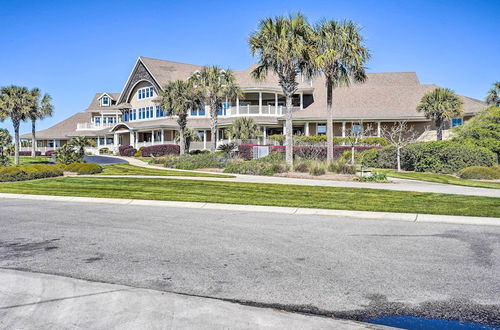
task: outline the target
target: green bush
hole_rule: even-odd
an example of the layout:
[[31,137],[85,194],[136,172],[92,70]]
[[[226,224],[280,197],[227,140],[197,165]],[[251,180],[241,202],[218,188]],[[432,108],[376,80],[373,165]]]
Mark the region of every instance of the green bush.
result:
[[387,146],[381,149],[373,149],[367,150],[362,152],[361,157],[361,161],[364,167],[384,168],[397,168],[396,149],[394,146]]
[[254,175],[260,175],[271,176],[280,173],[286,172],[288,169],[284,161],[284,157],[282,153],[278,152],[274,152],[266,156],[261,158],[248,161],[240,160],[236,160],[228,162],[224,172],[227,173],[247,174]]
[[63,171],[60,167],[52,165],[46,165],[39,164],[35,165],[16,166],[0,168],[0,182],[22,181],[27,180],[38,179],[50,177],[55,177],[63,175]]
[[63,145],[63,146],[56,150],[56,162],[68,165],[72,163],[79,162],[83,162],[83,157],[75,151],[73,147],[68,144]]
[[11,163],[11,161],[9,157],[8,156],[0,155],[0,167],[5,167],[10,165]]
[[208,150],[203,150],[195,149],[197,150],[193,150],[189,151],[190,156],[191,155],[204,154],[210,154],[210,151]]
[[386,174],[384,173],[373,172],[371,176],[357,177],[353,178],[353,181],[364,182],[390,182],[387,178]]
[[472,166],[463,169],[458,172],[458,177],[465,179],[476,179],[491,180],[500,179],[500,167],[496,166],[492,167],[476,166]]
[[300,161],[296,161],[296,164],[294,164],[294,170],[297,172],[305,173],[309,171],[309,162],[307,161],[302,160]]
[[326,170],[324,165],[323,163],[315,162],[311,164],[311,165],[309,168],[309,174],[313,175],[314,176],[318,176],[326,174]]
[[332,162],[328,165],[328,170],[331,172],[341,174],[355,174],[356,172],[356,165],[348,163],[344,160],[340,159],[339,160]]
[[78,174],[79,175],[84,175],[101,173],[103,170],[102,166],[92,163],[73,163],[71,164],[66,166],[64,170],[68,172],[74,172]]
[[165,167],[172,168],[190,170],[198,169],[203,168],[223,168],[226,162],[225,158],[217,154],[205,153],[194,155],[185,154],[185,155],[171,157],[165,159]]

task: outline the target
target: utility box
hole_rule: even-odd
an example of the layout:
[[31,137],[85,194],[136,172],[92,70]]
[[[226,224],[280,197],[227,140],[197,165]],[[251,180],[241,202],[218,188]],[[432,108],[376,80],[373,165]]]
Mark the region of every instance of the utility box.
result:
[[269,146],[254,146],[253,149],[253,159],[256,159],[264,157],[268,155],[269,153]]

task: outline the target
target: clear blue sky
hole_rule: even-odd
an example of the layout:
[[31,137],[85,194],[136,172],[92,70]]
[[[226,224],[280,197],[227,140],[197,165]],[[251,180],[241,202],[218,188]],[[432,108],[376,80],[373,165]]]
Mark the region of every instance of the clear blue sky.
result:
[[[52,95],[55,108],[55,117],[39,122],[39,128],[46,128],[76,112],[85,110],[95,92],[120,92],[137,57],[145,56],[203,65],[216,64],[234,69],[244,69],[254,62],[248,51],[247,39],[261,18],[301,11],[312,23],[321,18],[334,19],[350,18],[362,26],[367,45],[373,54],[368,66],[369,72],[416,71],[422,83],[433,83],[453,89],[459,94],[482,99],[495,80],[500,80],[500,1],[435,0],[431,1],[337,1],[333,0],[319,1],[222,1],[91,1],[56,1],[0,0],[0,22],[1,40],[0,63],[0,86],[13,84],[39,88]],[[10,120],[0,124],[11,129]],[[29,126],[24,125],[21,132],[29,132]]]

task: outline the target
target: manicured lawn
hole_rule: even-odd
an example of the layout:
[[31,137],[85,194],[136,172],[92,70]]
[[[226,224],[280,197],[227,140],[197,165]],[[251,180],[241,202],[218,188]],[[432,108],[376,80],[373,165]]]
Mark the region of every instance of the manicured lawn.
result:
[[496,198],[429,193],[408,192],[370,189],[326,187],[268,184],[169,179],[158,180],[154,179],[86,177],[67,177],[0,184],[0,192],[9,193],[42,194],[68,196],[75,196],[186,201],[277,206],[374,211],[421,213],[476,216],[500,217],[500,199]]
[[218,174],[214,173],[215,174],[200,173],[189,171],[178,171],[157,169],[147,168],[136,166],[128,164],[116,164],[114,165],[108,165],[104,166],[104,171],[98,175],[134,175],[157,176],[178,176],[201,177],[233,178],[234,176]]
[[392,170],[382,169],[376,169],[376,171],[385,173],[390,177],[423,181],[440,183],[447,184],[451,184],[465,186],[487,188],[500,189],[500,183],[492,182],[488,182],[472,180],[463,179],[455,177],[450,175],[429,173],[413,172],[397,172]]
[[[40,156],[33,157],[29,156],[20,156],[20,165],[40,164],[46,164],[50,162],[50,157]],[[14,156],[9,156],[12,165],[14,165]]]

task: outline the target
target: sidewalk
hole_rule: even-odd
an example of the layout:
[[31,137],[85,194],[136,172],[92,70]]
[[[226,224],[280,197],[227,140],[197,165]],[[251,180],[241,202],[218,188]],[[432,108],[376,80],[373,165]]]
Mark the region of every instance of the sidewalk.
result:
[[93,282],[65,277],[5,269],[0,269],[0,329],[73,329],[77,328],[88,329],[349,329],[390,329],[386,327],[324,317],[304,315],[267,308],[252,307],[210,298],[205,298],[111,284]]
[[[192,177],[187,177],[159,176],[154,178],[171,179],[200,180],[205,181],[218,181],[239,182],[258,183],[281,184],[333,187],[360,188],[393,190],[398,191],[407,191],[448,194],[455,194],[475,196],[495,197],[500,198],[500,189],[494,189],[469,187],[412,180],[400,179],[392,179],[395,183],[370,183],[347,181],[339,181],[289,178],[283,177],[230,174],[236,176],[233,178]],[[176,169],[169,169],[162,167],[150,165],[140,160],[126,157],[113,156],[127,161],[132,165],[148,168],[152,168],[162,170],[171,170],[176,171]],[[193,172],[208,173],[213,174],[213,172],[195,171]],[[154,176],[148,176],[150,179]]]

